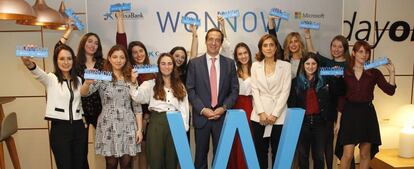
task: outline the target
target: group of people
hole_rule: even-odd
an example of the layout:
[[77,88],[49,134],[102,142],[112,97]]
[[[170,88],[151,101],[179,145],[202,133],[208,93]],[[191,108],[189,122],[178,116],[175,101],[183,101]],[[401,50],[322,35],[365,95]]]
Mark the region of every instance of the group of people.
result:
[[[88,33],[83,36],[79,44],[77,55],[66,43],[73,29],[71,25],[56,45],[53,56],[54,72],[47,74],[28,57],[22,57],[23,63],[46,88],[48,98],[45,119],[51,121],[50,142],[58,169],[89,169],[87,160],[88,128],[91,123],[96,128],[95,147],[96,153],[105,157],[107,169],[116,169],[119,164],[122,169],[130,169],[132,156],[138,156],[140,163],[139,168],[164,169],[176,169],[178,165],[177,156],[166,116],[167,111],[180,111],[186,131],[190,129],[190,111],[195,135],[195,168],[200,169],[207,168],[210,137],[212,138],[213,151],[215,155],[227,109],[243,109],[247,115],[260,167],[264,169],[269,167],[268,152],[271,147],[272,167],[275,158],[284,121],[288,107],[300,107],[306,111],[297,146],[295,165],[302,169],[309,168],[309,155],[311,151],[315,169],[322,169],[326,167],[332,168],[334,150],[333,135],[338,134],[335,153],[341,160],[341,168],[354,168],[353,157],[355,146],[360,145],[360,168],[368,169],[370,160],[378,151],[378,147],[381,143],[378,123],[373,103],[373,93],[375,85],[391,96],[395,91],[395,69],[391,61],[385,66],[389,74],[389,80],[377,69],[364,70],[363,65],[371,59],[371,46],[365,41],[357,41],[350,52],[347,39],[340,35],[333,38],[330,48],[331,59],[320,55],[313,47],[310,30],[305,29],[304,36],[305,42],[297,31],[288,34],[282,46],[278,40],[274,24],[275,17],[269,16],[269,33],[262,36],[259,40],[257,53],[254,60],[249,46],[242,42],[236,44],[233,51],[227,39],[223,18],[218,17],[219,29],[213,28],[208,31],[205,37],[206,52],[197,58],[198,40],[196,26],[190,26],[192,37],[191,51],[188,57],[186,48],[179,46],[175,47],[168,53],[160,54],[157,61],[159,72],[151,74],[139,74],[132,69],[132,65],[146,65],[150,64],[147,50],[143,42],[133,41],[128,44],[121,12],[116,12],[117,24],[116,44],[109,51],[104,60],[100,38],[97,34]],[[247,168],[239,139],[236,135],[227,168],[241,169]],[[112,72],[112,81],[98,81],[82,78],[85,68]],[[345,67],[344,76],[321,76],[319,72],[321,67]]]

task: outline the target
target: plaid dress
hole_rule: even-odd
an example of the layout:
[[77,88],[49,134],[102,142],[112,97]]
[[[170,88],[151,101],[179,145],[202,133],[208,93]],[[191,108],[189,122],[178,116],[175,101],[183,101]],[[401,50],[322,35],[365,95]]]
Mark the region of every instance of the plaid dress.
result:
[[142,112],[141,105],[137,103],[133,102],[129,94],[129,84],[122,81],[111,82],[107,81],[98,81],[98,82],[90,86],[89,93],[92,93],[98,90],[99,92],[103,108],[98,120],[96,131],[95,150],[98,155],[120,157],[125,154],[134,156],[141,151],[140,145],[136,143],[136,135],[137,126],[134,112]]

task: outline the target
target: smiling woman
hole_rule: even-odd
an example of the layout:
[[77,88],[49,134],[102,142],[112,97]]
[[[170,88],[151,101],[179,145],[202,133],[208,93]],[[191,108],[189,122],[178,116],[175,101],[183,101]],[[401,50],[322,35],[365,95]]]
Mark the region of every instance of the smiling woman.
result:
[[102,101],[102,112],[98,119],[96,131],[95,149],[96,153],[105,157],[107,169],[113,169],[117,168],[119,162],[122,169],[130,168],[132,156],[134,156],[142,150],[140,144],[143,138],[142,129],[142,112],[141,105],[132,101],[131,97],[129,95],[130,90],[129,86],[133,85],[131,81],[136,79],[131,76],[131,66],[127,59],[127,53],[125,48],[120,45],[115,45],[109,50],[107,58],[108,58],[104,65],[104,70],[107,71],[113,72],[113,76],[112,81],[100,81],[86,80],[82,86],[81,93],[84,96],[90,95],[98,90]]
[[50,143],[56,162],[57,168],[83,168],[83,164],[86,156],[85,155],[87,142],[87,133],[82,120],[82,110],[80,106],[80,95],[81,79],[77,75],[77,71],[73,68],[76,63],[73,50],[69,46],[61,45],[54,50],[53,60],[55,71],[56,72],[47,74],[41,69],[28,57],[21,57],[22,61],[26,67],[30,70],[37,80],[38,80],[47,88],[47,102],[45,118],[51,122],[50,139]]
[[309,53],[303,56],[300,61],[297,77],[292,80],[292,85],[289,97],[288,104],[289,107],[299,107],[305,109],[305,115],[300,134],[298,145],[299,168],[309,168],[309,153],[312,149],[313,168],[318,169],[324,168],[324,155],[326,135],[326,129],[327,119],[330,119],[330,116],[334,115],[336,110],[336,97],[341,94],[340,92],[344,91],[341,78],[321,76],[319,72],[320,70],[320,59],[313,53]]
[[251,69],[251,84],[253,99],[253,110],[251,116],[254,143],[261,168],[268,168],[268,157],[269,141],[272,148],[272,165],[276,156],[283,125],[287,109],[287,99],[288,99],[291,82],[291,66],[288,62],[277,59],[278,42],[275,36],[268,34],[261,37],[258,44],[259,51],[256,56],[256,60],[259,62],[253,62]]
[[[176,169],[178,164],[176,152],[172,138],[166,115],[166,112],[171,111],[179,111],[181,114],[184,121],[185,130],[188,131],[189,127],[189,107],[187,93],[185,89],[184,84],[180,81],[173,57],[167,53],[162,53],[157,60],[159,71],[156,77],[156,79],[143,82],[140,86],[131,86],[130,94],[134,101],[143,104],[149,104],[148,108],[151,112],[150,121],[147,131],[147,156],[150,168],[161,169],[161,168],[168,169]],[[135,72],[131,76],[137,77],[139,73]],[[134,83],[136,84],[136,78],[132,78]]]

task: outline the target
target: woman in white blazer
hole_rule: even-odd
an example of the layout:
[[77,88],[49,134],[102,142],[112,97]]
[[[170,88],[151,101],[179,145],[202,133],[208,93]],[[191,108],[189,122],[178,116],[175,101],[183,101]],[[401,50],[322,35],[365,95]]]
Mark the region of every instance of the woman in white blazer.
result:
[[289,95],[291,83],[291,66],[288,62],[277,59],[276,55],[277,47],[277,39],[272,35],[268,34],[261,37],[258,44],[259,51],[256,56],[257,62],[253,63],[251,70],[251,81],[253,100],[254,104],[251,116],[253,135],[256,150],[260,165],[260,168],[268,168],[267,155],[270,141],[272,149],[272,167],[275,158],[287,108],[287,102]]
[[38,81],[46,88],[47,94],[47,102],[45,115],[45,119],[51,122],[51,128],[49,133],[51,149],[55,158],[56,165],[58,169],[76,169],[83,168],[87,142],[87,131],[84,126],[82,115],[83,112],[80,104],[81,100],[80,90],[81,86],[81,78],[77,76],[77,71],[74,67],[76,64],[75,56],[73,51],[68,45],[60,45],[55,48],[53,55],[54,72],[48,73],[45,72],[39,67],[35,63],[30,57],[22,57],[21,59],[24,64],[31,72]]

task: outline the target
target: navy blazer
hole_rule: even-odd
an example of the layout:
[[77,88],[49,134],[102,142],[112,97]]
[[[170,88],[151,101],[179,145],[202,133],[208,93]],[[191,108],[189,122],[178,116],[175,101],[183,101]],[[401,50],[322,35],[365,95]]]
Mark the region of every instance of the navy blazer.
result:
[[[186,85],[189,100],[192,105],[193,121],[195,128],[202,128],[206,124],[208,120],[205,116],[201,115],[201,110],[204,108],[211,108],[211,96],[210,89],[209,74],[207,66],[206,54],[191,60],[188,65]],[[236,72],[234,61],[221,55],[220,56],[220,75],[218,93],[218,101],[217,108],[225,105],[228,109],[232,108],[235,103],[238,96],[239,88],[238,78]],[[224,113],[219,120],[224,119],[225,115]]]

